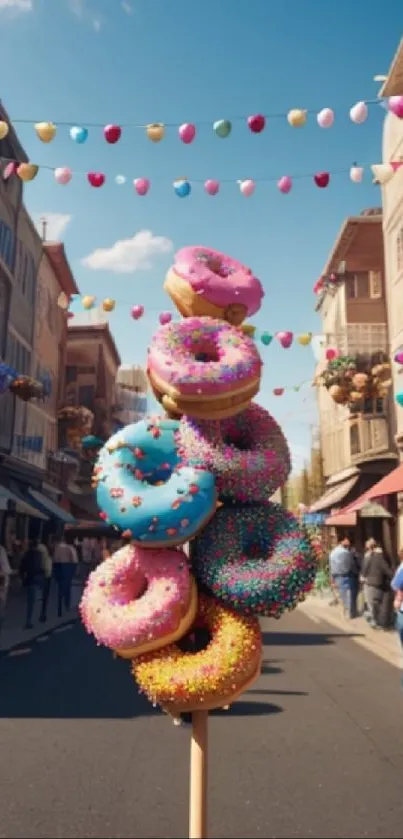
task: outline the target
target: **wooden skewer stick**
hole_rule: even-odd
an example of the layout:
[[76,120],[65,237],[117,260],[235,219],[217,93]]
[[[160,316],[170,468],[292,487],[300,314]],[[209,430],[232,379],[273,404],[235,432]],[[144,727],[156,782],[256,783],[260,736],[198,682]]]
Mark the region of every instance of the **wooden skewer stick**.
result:
[[207,839],[207,791],[208,747],[208,711],[198,711],[192,712],[192,730],[190,760],[190,796],[189,819],[189,839]]

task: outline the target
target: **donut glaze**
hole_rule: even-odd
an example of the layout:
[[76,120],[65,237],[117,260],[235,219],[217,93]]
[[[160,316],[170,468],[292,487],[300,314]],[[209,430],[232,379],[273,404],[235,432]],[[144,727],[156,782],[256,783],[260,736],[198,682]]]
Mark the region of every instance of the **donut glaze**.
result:
[[287,609],[293,608],[313,587],[317,568],[316,556],[307,534],[301,529],[295,517],[279,505],[268,503],[246,506],[220,507],[214,518],[192,544],[191,557],[197,580],[222,603],[245,615],[263,615],[277,618]]
[[189,465],[202,465],[215,475],[218,495],[221,499],[250,503],[267,501],[276,490],[286,482],[290,469],[290,455],[286,440],[279,426],[272,416],[263,408],[253,402],[244,412],[220,422],[195,420],[185,416],[181,419],[177,437],[181,458]]
[[171,412],[202,418],[224,418],[245,409],[259,388],[262,363],[253,340],[236,328],[225,322],[206,317],[198,318],[192,317],[163,327],[153,336],[148,355],[148,374],[155,393],[159,395],[164,407]]
[[126,427],[111,437],[101,451],[94,472],[94,482],[96,486],[98,504],[105,520],[123,531],[129,531],[134,543],[149,547],[164,547],[177,545],[187,542],[202,527],[214,512],[216,503],[215,479],[208,471],[183,465],[179,459],[175,437],[179,422],[174,420],[152,417]]
[[141,692],[145,693],[153,704],[158,704],[174,716],[187,712],[225,707],[232,702],[251,685],[260,674],[262,647],[260,627],[256,619],[243,617],[224,607],[204,595],[200,595],[195,627],[207,628],[211,639],[206,649],[195,653],[183,652],[178,645],[167,646],[154,653],[140,657],[133,662],[133,674]]
[[167,276],[164,286],[183,316],[200,315],[209,315],[226,320],[234,325],[240,325],[245,318],[256,313],[260,308],[264,293],[260,281],[253,275],[251,270],[236,260],[220,252],[200,246],[189,246],[181,249],[175,256],[175,261]]
[[186,555],[180,550],[144,549],[130,545],[116,552],[112,557],[101,564],[89,577],[80,605],[81,617],[88,632],[94,635],[98,643],[110,648],[123,658],[130,658],[173,642],[185,634],[194,620],[197,607],[197,596],[196,587],[190,574]]

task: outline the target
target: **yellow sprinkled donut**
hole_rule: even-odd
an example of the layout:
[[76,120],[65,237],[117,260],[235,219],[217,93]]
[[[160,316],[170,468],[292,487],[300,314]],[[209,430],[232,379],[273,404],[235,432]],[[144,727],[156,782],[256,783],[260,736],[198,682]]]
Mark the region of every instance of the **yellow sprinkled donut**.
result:
[[260,627],[257,619],[243,617],[220,605],[203,594],[199,599],[197,618],[193,628],[207,628],[211,640],[205,650],[195,653],[183,652],[178,645],[170,645],[158,651],[141,656],[133,661],[133,674],[141,692],[145,693],[151,701],[173,715],[200,710],[210,710],[230,705],[260,674],[262,647]]

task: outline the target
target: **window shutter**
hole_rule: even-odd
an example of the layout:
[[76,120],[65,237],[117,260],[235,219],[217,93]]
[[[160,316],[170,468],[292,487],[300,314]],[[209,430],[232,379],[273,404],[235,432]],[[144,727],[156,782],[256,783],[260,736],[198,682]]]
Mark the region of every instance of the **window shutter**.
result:
[[380,299],[382,296],[382,277],[380,271],[369,271],[369,277],[370,295],[371,299]]

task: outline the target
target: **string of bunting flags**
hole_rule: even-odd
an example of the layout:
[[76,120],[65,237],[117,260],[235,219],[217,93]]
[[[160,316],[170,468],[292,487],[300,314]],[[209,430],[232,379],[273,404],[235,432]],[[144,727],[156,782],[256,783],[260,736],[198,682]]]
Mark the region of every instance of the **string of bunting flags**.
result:
[[[309,346],[313,338],[319,337],[324,345],[326,337],[323,333],[316,333],[308,331],[297,333],[290,331],[283,330],[270,332],[266,330],[261,331],[251,324],[244,324],[240,328],[256,340],[258,340],[265,346],[269,346],[275,338],[283,348],[287,349],[291,347],[294,341],[301,346]],[[90,311],[96,308],[97,304],[97,300],[95,296],[91,295],[85,295],[80,298],[81,304],[85,311]],[[153,313],[158,313],[158,319],[161,326],[166,325],[173,320],[173,316],[171,312],[167,311],[159,311],[155,309],[148,310]],[[139,303],[130,308],[130,313],[133,320],[140,320],[144,315],[146,311],[145,307]],[[104,298],[100,305],[103,311],[108,314],[114,311],[116,307],[116,301],[112,298]],[[62,291],[57,301],[60,308],[67,309],[69,304],[67,297]],[[335,358],[336,350],[329,348],[325,352],[330,353],[327,357],[331,359]],[[76,312],[68,311],[69,318],[74,318]]]
[[[374,184],[382,185],[390,181],[403,164],[403,159],[384,163],[359,165],[355,162],[347,167],[331,170],[323,170],[315,172],[288,174],[279,176],[264,176],[256,178],[230,179],[208,178],[204,179],[181,177],[169,182],[175,193],[180,199],[189,197],[194,186],[201,186],[206,194],[213,197],[219,193],[223,184],[234,184],[245,198],[253,196],[258,184],[266,184],[275,183],[279,192],[285,195],[290,194],[295,181],[310,179],[318,189],[324,189],[328,187],[333,176],[347,175],[353,183],[358,184],[363,181],[366,171],[370,170]],[[3,182],[17,175],[24,183],[32,182],[41,170],[52,173],[56,183],[62,186],[68,185],[74,177],[85,178],[91,187],[99,189],[111,178],[117,186],[124,186],[130,180],[137,196],[144,197],[149,193],[152,185],[152,179],[143,176],[132,179],[122,174],[110,175],[100,171],[78,171],[66,166],[52,166],[30,162],[22,162],[0,155]]]
[[[242,123],[251,134],[261,134],[270,122],[276,120],[286,120],[291,128],[301,128],[307,124],[309,117],[314,116],[318,126],[323,129],[329,129],[334,125],[336,113],[334,109],[329,107],[315,108],[306,108],[294,107],[287,111],[274,113],[262,113],[209,120],[198,120],[197,123],[186,121],[180,123],[159,121],[150,123],[135,122],[131,123],[97,123],[87,122],[79,124],[72,121],[37,121],[25,118],[14,118],[11,123],[0,121],[0,140],[8,135],[11,125],[25,124],[32,125],[38,140],[47,144],[54,140],[59,128],[68,128],[71,140],[80,145],[86,143],[90,134],[90,129],[100,129],[107,144],[114,145],[120,141],[124,130],[128,128],[142,130],[151,142],[160,143],[166,135],[167,129],[175,129],[179,140],[187,146],[194,141],[201,126],[210,126],[218,139],[226,139],[231,135],[234,123]],[[380,98],[361,100],[348,108],[349,119],[357,125],[362,124],[367,120],[370,106],[381,106],[401,120],[403,116],[403,96],[394,96],[387,98]],[[347,108],[343,108],[343,112],[347,113]]]

